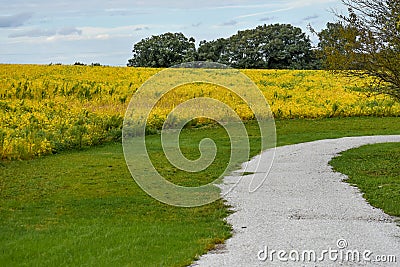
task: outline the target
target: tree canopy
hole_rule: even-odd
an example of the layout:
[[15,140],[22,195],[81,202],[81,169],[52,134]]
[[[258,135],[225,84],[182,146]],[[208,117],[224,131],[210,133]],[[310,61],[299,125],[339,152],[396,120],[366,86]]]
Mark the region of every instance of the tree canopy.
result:
[[[317,53],[318,57],[322,59],[322,64],[324,68],[338,70],[342,70],[347,68],[347,62],[353,55],[349,53],[350,47],[354,41],[356,37],[356,33],[354,29],[352,31],[349,26],[339,22],[332,23],[328,22],[325,29],[318,33],[312,27],[311,30],[318,35],[319,40]],[[354,66],[354,70],[359,68]]]
[[144,39],[134,45],[133,52],[133,58],[129,60],[128,66],[159,67],[168,67],[177,64],[194,60],[219,62],[237,68],[265,68],[288,69],[310,69],[319,67],[318,61],[312,48],[311,42],[309,38],[300,28],[287,24],[264,25],[252,29],[239,31],[234,35],[228,38],[220,38],[216,40],[208,41],[201,41],[198,49],[194,48],[194,38],[188,39],[181,33],[177,34],[169,33]]
[[166,33],[159,35],[150,37],[142,40],[134,45],[132,52],[133,52],[133,58],[129,59],[127,66],[138,67],[169,67],[184,62],[188,62],[196,60],[196,55],[195,40],[192,38],[187,38],[181,33]]
[[317,67],[318,63],[312,48],[311,41],[300,28],[287,24],[264,25],[252,29],[241,31],[234,35],[226,39],[219,39],[215,41],[200,43],[199,52],[199,60],[205,60],[216,61],[237,68],[257,68],[280,69],[308,69]]
[[221,61],[221,55],[224,53],[228,40],[220,37],[219,39],[211,41],[204,41],[206,40],[201,41],[199,46],[197,55],[199,61],[208,61],[217,62]]

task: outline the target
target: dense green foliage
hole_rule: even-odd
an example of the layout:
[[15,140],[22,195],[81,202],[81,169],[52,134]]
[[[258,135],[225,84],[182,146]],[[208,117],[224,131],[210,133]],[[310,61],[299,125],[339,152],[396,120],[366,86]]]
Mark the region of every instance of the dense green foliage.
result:
[[236,68],[242,68],[247,69],[252,68],[265,69],[312,69],[318,67],[316,58],[312,48],[311,41],[300,28],[287,24],[264,25],[252,29],[241,31],[227,39],[201,43],[199,50],[199,60],[220,62]]
[[137,67],[168,67],[179,64],[183,62],[190,62],[196,60],[196,50],[193,38],[188,39],[181,33],[167,33],[150,37],[142,40],[134,45],[133,50],[133,58],[128,61],[128,66]]
[[235,68],[252,69],[256,68],[263,69],[312,69],[319,68],[320,63],[315,54],[312,48],[311,41],[300,28],[287,24],[264,25],[252,29],[239,31],[234,35],[226,39],[222,38],[211,41],[201,41],[198,50],[194,49],[193,39],[188,40],[182,33],[173,34],[169,33],[144,39],[134,45],[133,52],[133,58],[129,60],[128,66],[159,67],[169,67],[177,64],[196,60],[218,62]]

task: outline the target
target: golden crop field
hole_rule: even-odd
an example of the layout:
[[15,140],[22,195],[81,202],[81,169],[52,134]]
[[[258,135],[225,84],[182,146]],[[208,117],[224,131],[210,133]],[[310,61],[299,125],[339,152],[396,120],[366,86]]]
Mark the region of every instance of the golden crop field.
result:
[[[19,65],[5,65],[0,65],[0,159],[26,159],[67,149],[98,144],[111,140],[118,140],[121,136],[121,128],[124,115],[130,100],[136,90],[153,75],[161,69],[115,67]],[[328,72],[322,71],[260,70],[243,70],[242,72],[251,78],[260,89],[268,101],[275,118],[281,119],[362,116],[400,116],[400,104],[387,97],[362,92],[364,81],[335,76]],[[243,101],[221,90],[218,86],[193,84],[178,88],[171,93],[164,96],[154,109],[148,120],[149,128],[159,129],[172,107],[188,99],[205,96],[225,102],[234,109],[243,120],[253,119],[253,115]]]

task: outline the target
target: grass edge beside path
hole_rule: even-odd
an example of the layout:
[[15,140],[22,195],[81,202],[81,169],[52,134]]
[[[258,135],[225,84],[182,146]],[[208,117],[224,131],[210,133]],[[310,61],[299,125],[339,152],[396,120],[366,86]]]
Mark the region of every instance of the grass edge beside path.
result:
[[348,176],[344,181],[353,186],[355,186],[362,192],[363,196],[369,204],[384,211],[386,214],[400,218],[400,143],[380,143],[378,144],[366,145],[348,150],[341,153],[330,161],[330,165],[333,166],[334,170]]

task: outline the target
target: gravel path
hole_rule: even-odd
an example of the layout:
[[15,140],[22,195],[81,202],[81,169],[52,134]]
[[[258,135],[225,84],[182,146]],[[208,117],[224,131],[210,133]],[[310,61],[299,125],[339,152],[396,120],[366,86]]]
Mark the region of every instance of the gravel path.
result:
[[[366,144],[388,142],[400,142],[400,136],[375,136],[371,137],[352,137],[318,141],[281,147],[277,147],[274,164],[264,184],[254,193],[249,193],[249,184],[252,178],[261,180],[265,175],[266,166],[256,166],[255,159],[244,164],[248,164],[246,171],[255,173],[244,178],[225,198],[235,211],[227,220],[233,227],[233,236],[225,244],[203,256],[192,266],[359,266],[400,266],[400,227],[395,224],[395,219],[372,207],[364,200],[358,189],[343,182],[346,176],[332,171],[328,162],[340,152]],[[222,187],[223,192],[240,178],[234,175],[225,178]],[[381,256],[382,260],[390,260],[390,255],[396,256],[397,263],[366,262],[370,259],[374,260]],[[272,151],[266,151],[260,156],[272,156]],[[275,251],[282,250],[280,259]],[[315,262],[313,257],[315,251]],[[357,260],[359,254],[361,259]]]

